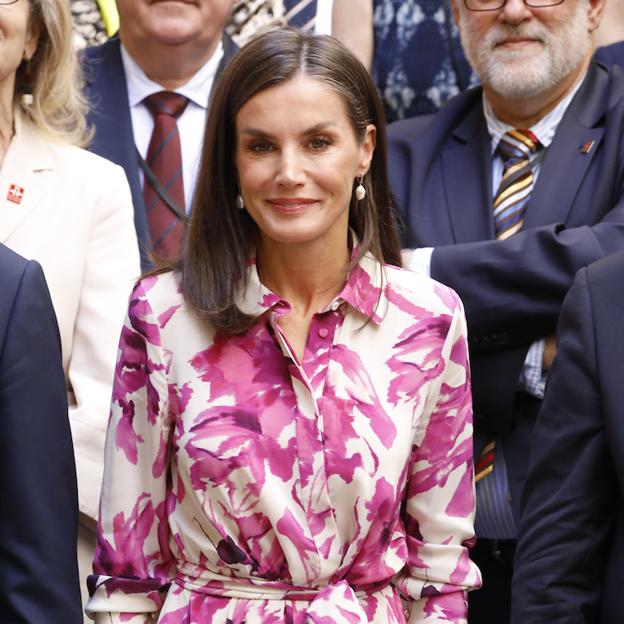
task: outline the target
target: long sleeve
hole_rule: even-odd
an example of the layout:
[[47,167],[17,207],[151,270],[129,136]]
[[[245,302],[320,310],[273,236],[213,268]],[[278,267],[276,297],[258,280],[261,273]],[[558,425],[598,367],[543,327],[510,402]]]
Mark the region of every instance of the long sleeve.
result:
[[595,338],[596,333],[586,271],[582,270],[565,301],[559,327],[558,353],[548,381],[544,403],[533,433],[530,466],[522,503],[522,516],[514,575],[512,604],[513,622],[528,624],[547,622],[561,624],[575,622],[597,622],[603,587],[603,577],[618,491],[605,432]]
[[82,622],[76,553],[77,523],[77,499],[76,482],[57,323],[41,268],[33,261],[25,267],[6,325],[3,321],[5,305],[13,299],[5,286],[0,287],[4,300],[0,308],[0,326],[4,326],[5,332],[0,338],[0,562],[0,622],[9,624],[49,622],[75,624]]
[[431,276],[459,292],[465,306],[471,338],[471,347],[490,349],[530,343],[554,331],[563,299],[578,271],[589,264],[621,249],[624,244],[624,197],[598,222],[577,227],[565,227],[561,223],[527,229],[503,241],[492,240],[435,247],[432,258]]
[[[94,569],[96,576],[90,578],[91,599],[87,607],[89,613],[127,614],[124,622],[148,622],[150,615],[162,607],[162,593],[169,584],[174,564],[170,555],[167,504],[167,482],[169,466],[169,440],[171,427],[167,383],[168,355],[161,347],[158,321],[154,318],[145,294],[151,282],[149,277],[137,286],[131,298],[127,320],[122,331],[114,382],[111,413],[106,442],[105,463]],[[129,614],[137,614],[132,620]]]
[[468,556],[468,549],[474,537],[473,518],[475,507],[472,452],[472,418],[466,325],[461,303],[456,298],[454,312],[441,353],[444,371],[432,384],[422,422],[415,436],[412,461],[405,504],[404,521],[407,533],[408,564],[397,578],[396,585],[403,595],[412,598],[410,623],[450,623],[459,624],[466,621],[467,605],[466,590],[481,586],[479,572]]
[[96,520],[103,463],[105,434],[108,417],[117,344],[132,285],[141,273],[130,194],[123,170],[105,163],[106,180],[97,182],[102,187],[93,209],[79,302],[73,330],[73,344],[67,372],[70,394],[69,409],[77,468],[80,511]]

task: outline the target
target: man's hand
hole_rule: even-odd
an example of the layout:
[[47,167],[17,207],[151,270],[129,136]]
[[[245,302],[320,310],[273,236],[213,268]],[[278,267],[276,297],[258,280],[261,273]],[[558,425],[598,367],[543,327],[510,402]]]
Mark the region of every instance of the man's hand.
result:
[[545,372],[550,369],[557,353],[557,348],[555,335],[550,335],[545,337],[545,343],[542,364],[542,368]]

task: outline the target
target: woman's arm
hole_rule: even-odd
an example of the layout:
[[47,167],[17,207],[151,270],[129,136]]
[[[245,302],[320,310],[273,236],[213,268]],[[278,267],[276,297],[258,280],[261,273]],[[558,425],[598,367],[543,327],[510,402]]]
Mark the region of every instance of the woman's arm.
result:
[[159,322],[153,313],[146,294],[157,278],[145,278],[134,290],[130,303],[127,320],[122,332],[114,382],[110,421],[106,440],[105,463],[94,566],[95,575],[90,577],[91,595],[86,611],[91,614],[111,613],[107,623],[120,621],[143,624],[162,607],[162,597],[171,579],[173,562],[168,548],[169,540],[168,516],[165,504],[169,463],[169,441],[171,426],[168,404],[167,374],[169,359],[166,351],[161,347]]
[[465,318],[459,299],[452,292],[453,314],[440,322],[448,321],[448,330],[440,355],[444,365],[442,373],[433,381],[414,442],[411,471],[407,489],[403,520],[406,528],[409,556],[407,565],[397,578],[396,585],[403,595],[412,599],[409,623],[462,623],[466,621],[467,609],[466,591],[480,586],[480,573],[468,556],[468,550],[474,538],[473,520],[475,507],[473,472],[472,411]]
[[373,12],[373,0],[334,0],[332,11],[332,35],[341,40],[350,49],[369,71],[371,71],[374,49]]

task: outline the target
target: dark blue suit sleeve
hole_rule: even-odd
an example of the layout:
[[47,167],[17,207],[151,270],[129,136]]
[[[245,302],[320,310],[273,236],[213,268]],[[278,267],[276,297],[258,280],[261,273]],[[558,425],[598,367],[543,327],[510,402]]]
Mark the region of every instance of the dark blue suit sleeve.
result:
[[60,342],[56,320],[42,270],[34,261],[26,265],[8,320],[0,345],[0,622],[8,624],[82,623],[76,555],[78,508],[75,469],[67,411],[66,391],[61,362]]
[[597,224],[565,228],[557,224],[527,229],[503,241],[493,240],[436,247],[432,256],[431,272],[433,277],[457,290],[463,301],[473,338],[502,333],[511,344],[529,343],[553,331],[562,301],[576,273],[582,268],[608,255],[621,250],[624,243],[624,198],[620,198],[617,204]]
[[565,301],[559,326],[558,354],[551,372],[542,409],[534,430],[529,472],[522,501],[522,517],[513,583],[513,624],[563,624],[597,622],[607,553],[615,511],[616,479],[609,457],[603,417],[603,408],[598,371],[592,303],[587,283],[587,271],[583,270],[578,275]]

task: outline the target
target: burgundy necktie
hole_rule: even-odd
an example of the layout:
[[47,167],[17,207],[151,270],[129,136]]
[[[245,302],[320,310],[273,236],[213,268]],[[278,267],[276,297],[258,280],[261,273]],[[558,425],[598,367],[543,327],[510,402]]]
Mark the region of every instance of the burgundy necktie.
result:
[[176,119],[183,113],[188,101],[185,96],[173,92],[163,91],[148,96],[144,102],[154,118],[154,126],[145,161],[160,184],[160,189],[155,189],[146,175],[143,192],[152,243],[152,248],[156,255],[165,258],[172,258],[178,255],[184,235],[185,225],[161,196],[165,191],[182,216],[185,211],[184,189],[180,140]]

